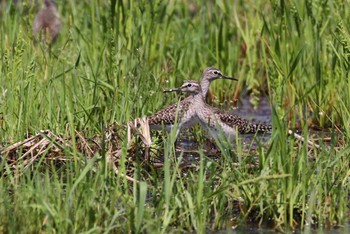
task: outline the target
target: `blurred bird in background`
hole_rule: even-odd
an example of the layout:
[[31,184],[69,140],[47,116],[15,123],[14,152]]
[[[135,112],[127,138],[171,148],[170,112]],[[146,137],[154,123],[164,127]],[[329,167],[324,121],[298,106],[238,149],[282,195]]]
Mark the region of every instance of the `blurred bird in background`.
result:
[[33,27],[33,34],[35,38],[36,41],[41,40],[45,40],[46,44],[51,44],[55,42],[59,34],[61,27],[60,17],[54,2],[54,0],[44,0],[43,3],[43,9],[37,13],[37,14],[34,20]]

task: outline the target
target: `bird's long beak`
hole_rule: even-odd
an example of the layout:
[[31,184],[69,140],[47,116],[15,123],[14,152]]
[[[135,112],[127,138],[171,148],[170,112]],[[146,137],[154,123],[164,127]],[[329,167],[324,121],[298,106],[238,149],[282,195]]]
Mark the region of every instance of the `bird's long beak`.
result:
[[167,89],[163,90],[163,93],[172,92],[177,92],[181,90],[181,88],[170,88],[172,89]]
[[227,75],[222,75],[222,78],[227,79],[238,81],[238,79],[233,77],[225,76]]

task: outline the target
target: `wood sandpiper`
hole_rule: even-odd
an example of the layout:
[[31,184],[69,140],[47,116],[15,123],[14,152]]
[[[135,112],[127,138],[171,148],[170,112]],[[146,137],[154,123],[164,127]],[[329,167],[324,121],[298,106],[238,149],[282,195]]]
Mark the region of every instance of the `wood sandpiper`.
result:
[[266,133],[271,133],[272,129],[272,125],[258,124],[250,123],[250,122],[235,115],[226,112],[217,108],[213,107],[209,105],[205,102],[205,97],[203,94],[201,86],[197,81],[190,80],[185,82],[181,87],[165,90],[165,92],[172,92],[176,91],[189,93],[192,98],[192,101],[188,111],[192,115],[192,119],[196,119],[201,125],[213,138],[217,138],[222,134],[226,135],[227,138],[231,140],[236,136],[237,132],[243,134]]
[[[181,87],[167,90],[164,92],[172,92],[177,91],[189,93],[193,99],[192,103],[190,107],[196,116],[196,117],[201,125],[213,138],[217,138],[224,134],[229,140],[233,140],[237,133],[243,134],[266,133],[272,133],[272,125],[250,123],[250,122],[235,115],[226,112],[217,108],[213,107],[209,105],[205,102],[205,98],[202,93],[202,89],[199,83],[195,81],[190,80],[185,82]],[[307,143],[309,147],[321,148],[318,144],[306,139],[300,135],[296,133],[291,130],[288,130],[288,134],[301,141]]]
[[[177,119],[178,125],[178,129],[177,134],[181,129],[190,128],[195,124],[199,122],[196,113],[196,109],[192,106],[195,98],[191,95],[184,99],[159,111],[151,116],[147,117],[147,120],[151,129],[156,130],[160,130],[164,128],[165,130],[170,131],[173,127]],[[209,67],[204,70],[199,88],[201,89],[200,92],[202,97],[206,98],[211,82],[217,79],[221,79],[238,80],[238,79],[224,75],[222,73],[218,68]]]

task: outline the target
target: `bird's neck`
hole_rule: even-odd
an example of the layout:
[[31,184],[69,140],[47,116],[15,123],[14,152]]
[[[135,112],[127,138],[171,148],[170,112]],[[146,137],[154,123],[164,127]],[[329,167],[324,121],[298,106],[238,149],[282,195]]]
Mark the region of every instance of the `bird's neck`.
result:
[[192,94],[194,101],[194,103],[198,106],[204,105],[205,103],[205,98],[202,93],[201,91],[200,93],[194,94]]
[[202,95],[204,98],[204,100],[207,96],[209,89],[209,87],[211,82],[207,79],[202,79],[201,81],[201,85]]

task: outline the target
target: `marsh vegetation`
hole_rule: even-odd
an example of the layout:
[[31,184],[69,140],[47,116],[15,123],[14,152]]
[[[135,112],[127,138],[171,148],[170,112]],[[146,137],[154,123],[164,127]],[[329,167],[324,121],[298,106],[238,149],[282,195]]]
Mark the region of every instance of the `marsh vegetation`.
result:
[[[350,150],[349,138],[350,130],[350,9],[347,1],[220,1],[75,1],[57,0],[56,5],[61,19],[61,32],[54,44],[33,43],[32,26],[38,7],[30,1],[1,3],[0,22],[0,189],[0,232],[127,232],[164,233],[190,231],[203,232],[253,224],[257,227],[267,227],[285,231],[294,229],[339,227],[349,222]],[[212,105],[233,108],[239,102],[248,100],[255,107],[265,95],[272,110],[269,120],[275,128],[266,143],[252,137],[252,148],[238,137],[233,145],[223,141],[209,142],[198,126],[189,135],[195,139],[197,147],[189,152],[178,151],[174,133],[153,133],[153,143],[149,149],[140,133],[128,140],[126,124],[136,118],[149,115],[165,106],[177,102],[178,96],[161,93],[163,89],[179,86],[186,79],[200,79],[202,71],[207,66],[217,66],[227,74],[239,78],[239,82],[219,81],[212,84],[210,98]],[[287,136],[287,129],[297,129],[302,136],[318,143],[321,149],[312,148]],[[145,160],[146,151],[150,158]]]

